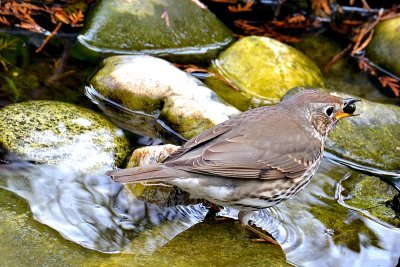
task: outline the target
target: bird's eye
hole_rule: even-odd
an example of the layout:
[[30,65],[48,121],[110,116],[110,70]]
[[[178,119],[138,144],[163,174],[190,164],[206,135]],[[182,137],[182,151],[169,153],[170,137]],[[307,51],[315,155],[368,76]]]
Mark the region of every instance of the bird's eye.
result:
[[329,117],[333,114],[334,109],[335,108],[331,106],[329,107],[325,110],[325,114]]
[[354,113],[356,109],[356,106],[353,102],[352,104],[346,105],[343,109],[343,111],[349,114],[353,114]]

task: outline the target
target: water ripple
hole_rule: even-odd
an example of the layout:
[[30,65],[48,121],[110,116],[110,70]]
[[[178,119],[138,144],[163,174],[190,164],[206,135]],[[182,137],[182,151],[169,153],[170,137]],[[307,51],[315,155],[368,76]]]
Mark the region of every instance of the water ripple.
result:
[[27,163],[16,163],[18,164],[1,165],[0,187],[11,191],[24,199],[28,202],[35,219],[55,229],[65,238],[88,248],[108,253],[122,252],[127,253],[151,253],[165,244],[178,234],[204,219],[208,210],[202,205],[167,207],[161,207],[138,200],[125,190],[123,185],[114,182],[106,175],[86,175],[70,172],[64,172],[54,167]]

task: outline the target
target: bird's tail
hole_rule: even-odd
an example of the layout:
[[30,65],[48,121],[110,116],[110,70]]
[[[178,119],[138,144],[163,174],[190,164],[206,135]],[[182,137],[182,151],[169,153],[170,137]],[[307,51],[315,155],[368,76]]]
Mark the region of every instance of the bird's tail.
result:
[[162,164],[156,164],[158,165],[153,165],[138,167],[108,171],[106,174],[112,177],[113,180],[122,183],[148,182],[167,181],[176,178],[181,178],[188,177],[188,173],[182,170],[173,169],[166,166]]

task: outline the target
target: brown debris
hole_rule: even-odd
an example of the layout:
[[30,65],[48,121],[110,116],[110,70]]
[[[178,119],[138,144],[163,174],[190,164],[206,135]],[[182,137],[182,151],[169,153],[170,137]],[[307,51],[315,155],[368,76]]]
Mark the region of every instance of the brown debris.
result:
[[[42,50],[45,44],[47,44],[50,38],[54,36],[59,30],[62,25],[68,25],[72,27],[82,27],[84,20],[84,12],[87,8],[87,4],[82,2],[62,5],[51,3],[51,1],[42,4],[40,3],[32,3],[28,0],[22,2],[18,1],[10,1],[4,2],[0,1],[0,23],[4,25],[11,26],[13,25],[22,29],[28,30],[30,31],[47,35],[42,44],[36,51],[38,52]],[[39,16],[49,17],[52,23],[56,24],[55,29],[50,33],[34,19]]]
[[378,78],[383,87],[389,87],[398,98],[400,95],[400,81],[397,79],[392,77],[386,76],[382,76]]
[[228,10],[231,12],[235,13],[240,12],[247,12],[252,11],[252,7],[254,3],[254,1],[252,0],[249,1],[248,0],[244,6],[241,4],[240,3],[235,6],[230,5],[229,7],[228,5]]
[[166,27],[168,28],[170,27],[170,23],[168,11],[165,9],[164,10],[161,16],[161,19],[165,20]]

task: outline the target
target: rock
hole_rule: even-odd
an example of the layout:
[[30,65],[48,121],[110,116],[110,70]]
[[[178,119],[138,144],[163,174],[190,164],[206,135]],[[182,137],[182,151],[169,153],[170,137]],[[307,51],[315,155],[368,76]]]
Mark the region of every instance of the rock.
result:
[[[150,183],[139,183],[137,184],[126,184],[127,188],[138,198],[147,202],[156,204],[159,206],[171,206],[193,204],[197,202],[189,200],[189,195],[176,187],[170,185],[158,183],[154,184]],[[167,144],[169,145],[150,146],[139,148],[134,151],[127,165],[127,168],[155,164],[161,162],[177,149],[180,147],[178,146]]]
[[400,107],[388,104],[375,103],[367,100],[363,100],[357,103],[357,108],[356,113],[361,115],[354,117],[341,120],[334,131],[331,132],[326,143],[326,149],[340,157],[365,165],[385,170],[397,171],[400,170],[399,150],[400,144]]
[[400,18],[398,17],[392,19],[381,22],[375,27],[374,32],[373,38],[371,42],[366,49],[367,55],[373,62],[390,71],[394,73],[395,75],[400,76],[400,53],[399,55],[400,47]]
[[115,166],[119,166],[127,154],[129,147],[128,142],[121,129],[116,127],[104,117],[86,109],[71,104],[53,101],[29,101],[10,105],[0,109],[0,144],[7,150],[16,154],[23,159],[57,166],[66,171],[78,171],[83,173],[92,172],[101,173]]
[[[216,94],[199,81],[188,74],[178,69],[166,61],[149,56],[114,56],[104,60],[103,67],[92,79],[91,83],[98,93],[91,88],[87,88],[89,97],[105,111],[118,125],[135,133],[152,137],[163,138],[162,128],[179,133],[185,138],[190,138],[199,134],[209,128],[228,119],[232,116],[240,112],[236,109],[223,103]],[[104,106],[99,99],[108,99],[123,106],[118,108],[113,105]],[[121,120],[121,112],[124,112],[124,118]],[[166,125],[168,126],[173,129],[167,129]]]
[[395,211],[387,205],[390,201],[396,197],[398,193],[393,187],[379,179],[379,178],[362,174],[354,175],[342,182],[343,190],[342,194],[344,203],[353,208],[358,209],[362,212],[368,215],[371,215],[386,223],[398,228],[400,227],[400,220],[396,215]]
[[99,2],[98,6],[94,9],[84,31],[78,36],[79,48],[75,50],[75,55],[81,58],[120,54],[147,54],[183,62],[205,61],[216,57],[219,51],[233,41],[233,37],[230,31],[207,9],[202,9],[192,1],[164,0],[141,1],[137,0],[108,0]]
[[206,80],[206,84],[227,101],[241,110],[245,110],[249,108],[269,104],[274,104],[280,101],[287,91],[296,86],[307,86],[314,87],[323,85],[323,78],[321,73],[316,64],[298,50],[273,39],[265,37],[250,36],[246,37],[235,43],[222,53],[214,62],[210,69],[215,75]]

